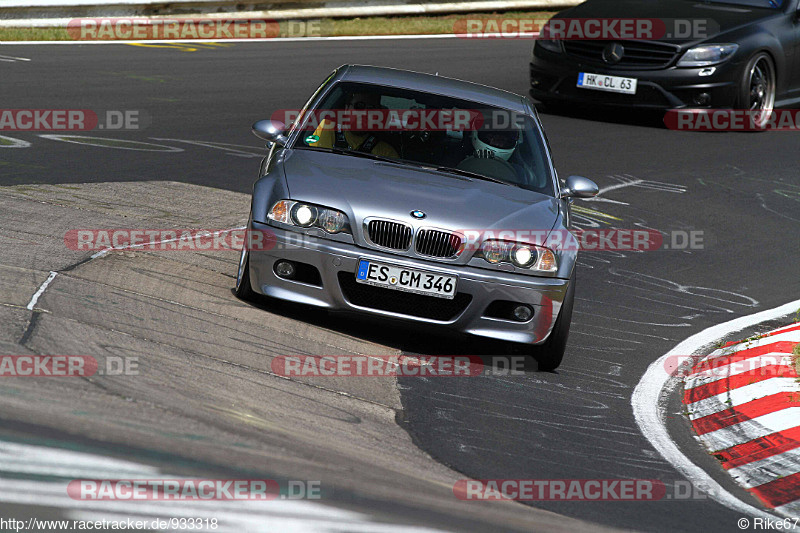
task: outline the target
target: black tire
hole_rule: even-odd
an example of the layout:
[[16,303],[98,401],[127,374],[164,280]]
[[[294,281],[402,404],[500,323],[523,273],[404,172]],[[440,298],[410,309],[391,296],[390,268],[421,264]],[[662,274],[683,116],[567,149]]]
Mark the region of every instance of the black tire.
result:
[[539,371],[553,371],[559,367],[563,359],[566,347],[570,329],[574,300],[576,276],[575,271],[573,272],[565,298],[558,317],[550,335],[543,344],[532,346],[531,354],[537,362]]
[[762,123],[755,123],[756,131],[761,131],[766,128],[770,117],[774,110],[777,82],[777,72],[771,56],[765,52],[759,52],[750,58],[746,64],[741,74],[736,104],[738,109],[744,110],[759,111],[765,115]]
[[247,301],[254,299],[255,294],[251,286],[249,268],[249,251],[244,247],[242,252],[237,273],[235,291],[236,296],[241,299]]

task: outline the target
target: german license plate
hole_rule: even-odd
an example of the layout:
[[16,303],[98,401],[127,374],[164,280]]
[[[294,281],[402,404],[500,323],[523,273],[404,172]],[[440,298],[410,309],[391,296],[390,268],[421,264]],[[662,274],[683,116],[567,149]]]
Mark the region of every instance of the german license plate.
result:
[[629,78],[587,73],[579,73],[577,87],[598,90],[627,94],[636,94],[638,80],[635,78]]
[[448,299],[453,299],[456,293],[457,277],[432,273],[418,270],[384,264],[367,260],[360,260],[356,274],[356,282],[396,290]]

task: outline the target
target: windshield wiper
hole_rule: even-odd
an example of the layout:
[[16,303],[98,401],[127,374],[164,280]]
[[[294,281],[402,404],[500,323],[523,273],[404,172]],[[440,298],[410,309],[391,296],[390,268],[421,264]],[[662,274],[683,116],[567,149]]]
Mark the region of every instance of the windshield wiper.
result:
[[472,178],[498,183],[506,185],[518,186],[512,183],[494,178],[481,174],[476,173],[451,167],[441,166],[443,167],[431,167],[432,169],[440,172],[449,173],[455,174],[467,177]]
[[414,161],[402,159],[395,160],[390,160],[390,162],[400,166],[411,166],[425,170],[440,173],[448,173],[470,178],[483,180],[508,185],[518,186],[515,184],[480,174],[451,167],[443,166],[432,166],[422,163]]

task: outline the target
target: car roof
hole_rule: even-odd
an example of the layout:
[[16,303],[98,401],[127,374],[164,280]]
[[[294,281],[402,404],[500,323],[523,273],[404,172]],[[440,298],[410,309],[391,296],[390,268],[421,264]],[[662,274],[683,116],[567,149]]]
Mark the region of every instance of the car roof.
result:
[[504,108],[523,113],[529,113],[522,96],[511,92],[479,84],[441,76],[393,68],[361,65],[343,65],[339,70],[339,81],[357,82],[378,84],[446,95],[452,97]]

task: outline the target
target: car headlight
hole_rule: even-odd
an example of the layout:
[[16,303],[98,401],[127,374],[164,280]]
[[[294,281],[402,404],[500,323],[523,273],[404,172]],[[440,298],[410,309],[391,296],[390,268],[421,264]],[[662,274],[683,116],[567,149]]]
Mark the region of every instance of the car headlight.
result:
[[551,52],[558,53],[563,53],[563,48],[562,41],[554,39],[540,38],[536,40],[536,44],[542,48]]
[[517,267],[545,272],[557,272],[557,261],[553,251],[545,247],[532,244],[493,240],[487,240],[481,246],[480,255],[483,259],[492,264],[509,263]]
[[548,21],[542,28],[536,41],[536,44],[540,46],[544,49],[556,53],[563,53],[563,45],[561,40],[554,38],[553,31]]
[[528,268],[534,263],[537,258],[537,253],[529,246],[521,245],[517,245],[512,248],[510,256],[513,264],[522,268]]
[[311,227],[318,217],[318,212],[316,207],[298,203],[293,206],[290,211],[292,223],[302,227]]
[[289,200],[280,200],[273,205],[268,214],[268,218],[275,221],[304,228],[318,227],[330,234],[335,234],[344,232],[351,233],[348,216],[344,213],[335,209]]
[[718,64],[723,62],[730,58],[738,49],[739,44],[716,44],[712,45],[704,45],[693,47],[685,53],[678,63],[677,67],[704,67]]

